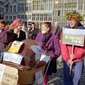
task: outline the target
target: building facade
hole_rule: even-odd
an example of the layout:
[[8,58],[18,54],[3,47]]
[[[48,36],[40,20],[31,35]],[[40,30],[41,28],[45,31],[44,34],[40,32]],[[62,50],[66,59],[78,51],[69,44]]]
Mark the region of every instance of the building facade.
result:
[[4,17],[4,6],[5,0],[0,0],[0,19],[3,19]]
[[[29,24],[31,22],[35,22],[37,27],[40,27],[40,23],[45,22],[47,21],[52,23],[52,24],[56,21],[58,21],[60,26],[62,27],[66,25],[67,25],[67,21],[64,16],[66,15],[64,14],[68,11],[72,11],[75,10],[82,14],[84,17],[85,19],[85,0],[14,0],[10,0],[10,3],[8,7],[5,7],[4,12],[4,19],[8,22],[10,23],[17,18],[21,18],[25,24]],[[7,3],[8,0],[6,0]],[[83,24],[85,23],[83,22],[82,22]],[[55,2],[57,1],[57,3]]]

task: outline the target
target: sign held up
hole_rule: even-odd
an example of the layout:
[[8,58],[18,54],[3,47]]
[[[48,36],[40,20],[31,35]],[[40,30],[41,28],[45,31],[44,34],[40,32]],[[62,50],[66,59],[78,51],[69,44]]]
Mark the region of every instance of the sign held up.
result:
[[74,29],[64,28],[63,31],[63,36],[62,40],[64,44],[72,45],[81,46],[83,47],[84,46],[84,42],[85,30],[83,29]]

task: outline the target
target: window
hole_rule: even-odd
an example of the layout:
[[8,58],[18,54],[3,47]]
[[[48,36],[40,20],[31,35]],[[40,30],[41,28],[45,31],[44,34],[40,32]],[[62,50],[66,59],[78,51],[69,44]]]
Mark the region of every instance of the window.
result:
[[21,19],[24,19],[24,15],[21,15]]
[[13,8],[13,12],[16,13],[16,5],[14,5]]
[[12,20],[12,16],[9,16],[9,19]]
[[27,15],[25,15],[25,19],[27,19]]
[[36,10],[37,4],[37,2],[35,1],[33,1],[33,10]]
[[5,19],[8,20],[8,16],[5,16]]
[[32,11],[32,3],[26,3],[26,11],[30,11],[28,12]]
[[16,16],[13,16],[13,20],[17,19],[16,18]]
[[2,12],[4,13],[4,8],[2,8]]
[[2,1],[0,1],[0,5],[3,5]]
[[25,3],[18,3],[18,12],[25,12]]
[[47,21],[47,14],[44,14],[44,21]]
[[48,21],[52,21],[52,14],[48,14]]
[[8,13],[8,8],[10,7],[6,7],[6,13]]
[[11,8],[9,10],[11,14],[12,12],[12,6],[8,7]]
[[37,1],[37,4],[36,9],[39,10],[40,10],[40,1]]
[[40,21],[43,21],[43,14],[40,14]]
[[60,10],[58,10],[58,16],[60,16]]
[[17,18],[20,18],[20,15],[18,15]]
[[40,21],[39,20],[39,14],[36,14],[36,20]]
[[83,3],[82,5],[83,1],[81,0],[80,0],[78,4],[78,10],[82,10],[83,8]]
[[35,18],[35,14],[32,14],[32,19],[34,22]]
[[32,19],[32,17],[33,16],[29,15],[29,19]]
[[49,10],[48,1],[46,1],[44,8],[44,10]]

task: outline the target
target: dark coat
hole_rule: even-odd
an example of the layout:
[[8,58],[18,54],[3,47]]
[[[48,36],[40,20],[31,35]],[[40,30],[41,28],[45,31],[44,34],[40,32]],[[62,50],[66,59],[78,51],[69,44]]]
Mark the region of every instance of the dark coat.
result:
[[32,30],[31,32],[31,28],[28,32],[28,39],[36,40],[35,39],[39,31],[37,28],[34,28],[33,32]]
[[56,34],[58,37],[60,41],[62,30],[62,28],[58,27]]
[[26,35],[24,31],[21,30],[20,33],[19,38],[18,36],[16,40],[21,41],[25,39],[26,39]]
[[17,34],[15,34],[13,30],[8,30],[7,33],[8,44],[13,41],[16,40],[17,40]]
[[9,30],[8,32],[7,30],[7,34],[8,44],[13,41],[18,40],[16,41],[21,41],[27,38],[26,37],[26,36],[24,31],[20,31],[20,33],[19,38],[17,34],[15,34],[13,30]]

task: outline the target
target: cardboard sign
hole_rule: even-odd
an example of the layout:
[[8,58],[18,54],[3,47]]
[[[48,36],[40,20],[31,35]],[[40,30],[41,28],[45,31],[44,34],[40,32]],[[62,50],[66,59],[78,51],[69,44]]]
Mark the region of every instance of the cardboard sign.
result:
[[64,28],[63,31],[63,36],[62,40],[64,44],[74,45],[79,46],[84,46],[84,42],[85,30],[83,29],[74,29]]
[[[0,68],[1,69],[0,72],[0,85],[17,85],[18,79],[18,70],[15,68],[11,67],[1,64],[0,65],[2,68]],[[2,75],[2,79],[1,77]]]
[[42,54],[40,60],[41,61],[46,61],[44,62],[48,63],[51,57],[51,56],[44,54]]
[[1,64],[0,65],[0,83],[4,74],[4,70],[6,66]]
[[35,73],[35,81],[36,85],[43,85],[44,79],[42,72],[42,70],[41,70]]
[[9,52],[18,53],[20,49],[20,48],[24,42],[16,41],[14,41],[8,51]]
[[23,56],[18,54],[6,52],[4,52],[3,57],[3,61],[9,61],[17,64],[21,64],[21,63]]

